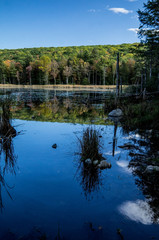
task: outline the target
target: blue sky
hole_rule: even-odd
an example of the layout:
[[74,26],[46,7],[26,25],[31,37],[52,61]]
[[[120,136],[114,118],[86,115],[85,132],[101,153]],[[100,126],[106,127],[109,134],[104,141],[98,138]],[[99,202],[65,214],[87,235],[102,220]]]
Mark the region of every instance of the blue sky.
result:
[[9,48],[9,49],[18,48],[38,47],[65,46],[95,45],[130,43],[139,41],[135,29],[139,27],[139,23],[136,12],[138,9],[142,9],[144,0],[0,0],[0,49]]

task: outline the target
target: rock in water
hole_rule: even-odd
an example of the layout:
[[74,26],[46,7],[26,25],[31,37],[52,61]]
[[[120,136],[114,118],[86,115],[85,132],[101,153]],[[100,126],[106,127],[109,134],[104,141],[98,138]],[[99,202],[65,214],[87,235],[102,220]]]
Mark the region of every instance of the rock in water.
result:
[[57,144],[53,144],[52,147],[52,148],[56,149],[57,148]]
[[112,110],[108,115],[110,117],[120,117],[124,114],[123,113],[121,109],[114,109],[116,110]]
[[101,170],[102,169],[111,168],[111,164],[106,162],[106,161],[103,160],[103,162],[102,160],[98,166]]
[[85,162],[86,164],[90,165],[92,163],[91,159],[86,159]]
[[93,163],[94,166],[97,166],[98,164],[98,160],[94,160]]
[[147,166],[145,171],[149,173],[150,173],[154,171],[159,171],[159,166],[154,166],[150,165],[148,166]]

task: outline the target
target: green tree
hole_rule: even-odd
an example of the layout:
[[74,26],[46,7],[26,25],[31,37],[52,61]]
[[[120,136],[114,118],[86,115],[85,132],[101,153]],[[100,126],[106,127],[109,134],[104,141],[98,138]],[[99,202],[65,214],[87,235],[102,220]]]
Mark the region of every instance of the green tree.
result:
[[45,84],[49,84],[48,83],[49,72],[51,71],[51,60],[49,56],[44,55],[44,56],[41,57],[39,63],[39,69],[43,71],[41,72],[44,72],[44,80]]

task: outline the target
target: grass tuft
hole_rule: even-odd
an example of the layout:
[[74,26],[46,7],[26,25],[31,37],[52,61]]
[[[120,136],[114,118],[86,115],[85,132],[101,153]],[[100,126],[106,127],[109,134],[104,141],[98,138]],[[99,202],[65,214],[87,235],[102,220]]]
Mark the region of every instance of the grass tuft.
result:
[[81,151],[81,159],[84,160],[88,159],[88,158],[92,160],[99,160],[103,159],[101,152],[100,153],[101,147],[101,142],[100,135],[99,131],[95,129],[92,127],[87,127],[83,132],[82,138],[80,139],[79,139]]

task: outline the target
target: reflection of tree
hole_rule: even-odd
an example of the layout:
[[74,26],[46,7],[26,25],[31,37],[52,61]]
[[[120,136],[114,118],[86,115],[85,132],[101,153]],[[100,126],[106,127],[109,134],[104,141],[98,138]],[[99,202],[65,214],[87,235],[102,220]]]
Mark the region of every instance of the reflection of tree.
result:
[[133,171],[134,176],[136,177],[135,182],[137,185],[142,191],[148,202],[150,207],[153,212],[153,217],[152,221],[155,223],[159,222],[159,172],[157,171],[147,171],[146,168],[149,165],[159,166],[159,153],[158,155],[159,147],[158,143],[159,141],[159,135],[156,131],[152,130],[153,131],[143,131],[139,133],[142,134],[142,139],[138,140],[134,140],[135,145],[138,145],[139,149],[143,148],[144,146],[144,150],[141,153],[141,149],[138,153],[135,149],[135,152],[130,151],[130,156],[132,156],[132,158],[129,164],[129,167],[131,167]]
[[15,173],[15,169],[16,157],[14,153],[14,149],[12,140],[16,135],[17,134],[15,129],[12,127],[10,119],[10,102],[7,98],[2,104],[2,111],[0,119],[0,137],[1,135],[0,144],[0,157],[1,155],[4,159],[4,161],[3,168],[0,167],[0,206],[1,210],[3,208],[2,197],[2,192],[1,194],[2,187],[4,187],[11,199],[11,196],[8,189],[10,188],[5,181],[4,176],[6,171],[11,171],[9,172]]
[[116,139],[117,130],[120,119],[119,117],[109,117],[109,121],[110,119],[114,124],[114,134],[113,138],[112,151],[112,155],[114,158],[115,153],[115,149],[117,144],[117,137]]
[[82,99],[68,97],[56,97],[56,96],[49,101],[40,102],[42,101],[36,101],[32,100],[32,103],[28,103],[27,101],[26,105],[24,100],[19,102],[14,105],[12,109],[13,115],[15,118],[22,119],[32,120],[34,116],[34,120],[42,121],[65,122],[65,121],[73,123],[90,123],[94,122],[96,123],[105,124],[105,121],[106,115],[104,115],[104,111],[100,108],[99,109],[99,105],[91,104],[87,101],[83,102]]
[[81,161],[78,167],[77,178],[80,183],[81,187],[82,186],[84,193],[87,199],[88,198],[89,198],[93,192],[98,191],[99,191],[101,186],[102,186],[102,180],[101,171],[93,166],[91,166],[91,167],[82,162]]
[[115,152],[115,148],[117,144],[116,134],[117,130],[118,123],[116,122],[114,122],[114,131],[113,144],[112,156],[114,157]]

